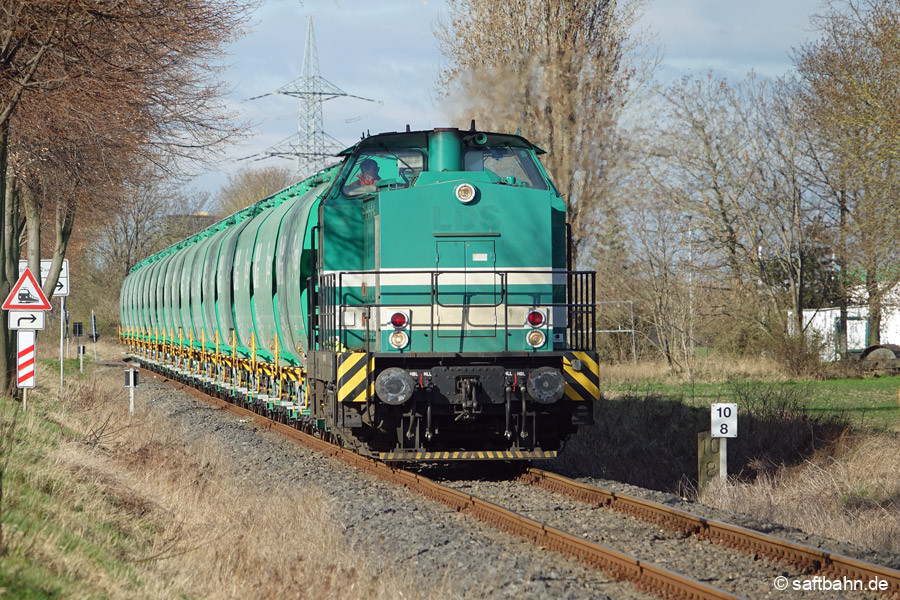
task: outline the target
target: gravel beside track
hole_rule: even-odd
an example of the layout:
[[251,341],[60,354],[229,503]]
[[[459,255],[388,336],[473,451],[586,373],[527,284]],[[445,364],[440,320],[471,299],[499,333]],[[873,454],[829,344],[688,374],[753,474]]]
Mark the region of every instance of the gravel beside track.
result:
[[137,405],[145,403],[184,427],[188,435],[200,438],[211,435],[232,457],[236,475],[263,489],[315,490],[331,500],[332,511],[357,551],[373,564],[390,565],[413,579],[423,598],[585,598],[636,599],[655,598],[628,584],[614,581],[604,573],[502,533],[439,504],[355,470],[233,416],[162,383],[159,376],[143,378],[137,395]]
[[[813,591],[778,591],[772,586],[775,577],[784,576],[791,580],[810,578],[796,568],[733,551],[711,542],[680,534],[608,509],[590,506],[537,487],[514,481],[490,481],[476,480],[458,481],[442,480],[444,484],[499,504],[524,515],[592,541],[628,552],[660,566],[747,598],[778,598],[788,594],[793,598],[882,598],[874,593]],[[724,520],[721,515],[715,515],[716,520]]]
[[[890,552],[861,548],[852,544],[805,532],[801,530],[757,518],[751,515],[722,510],[686,500],[676,495],[609,480],[580,477],[574,479],[585,484],[649,500],[686,511],[695,515],[733,524],[831,552],[855,558],[894,569],[900,570],[900,555]],[[553,470],[552,466],[544,461],[534,463],[536,467]]]
[[[196,437],[213,436],[232,457],[236,474],[262,489],[315,490],[331,499],[332,511],[357,551],[371,563],[389,565],[411,577],[424,597],[559,598],[653,598],[627,584],[612,581],[605,574],[492,529],[473,519],[318,454],[163,384],[159,375],[143,379],[138,399],[161,411]],[[542,522],[748,598],[872,598],[880,596],[834,591],[778,591],[772,586],[775,576],[785,576],[792,580],[807,577],[793,568],[733,552],[716,545],[677,534],[606,509],[592,507],[538,488],[513,481],[447,480],[437,480]],[[585,483],[646,498],[717,520],[729,522],[890,567],[900,565],[899,557],[870,552],[781,526],[687,502],[676,496],[609,481],[579,478]]]

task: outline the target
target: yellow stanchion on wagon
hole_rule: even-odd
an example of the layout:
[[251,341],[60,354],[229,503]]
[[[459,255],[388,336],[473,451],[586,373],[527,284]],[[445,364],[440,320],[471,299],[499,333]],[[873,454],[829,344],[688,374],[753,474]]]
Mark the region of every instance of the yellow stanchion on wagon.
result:
[[275,332],[274,341],[274,348],[275,376],[277,381],[278,399],[280,402],[282,398],[282,372],[279,361],[279,344],[277,331]]
[[255,381],[256,385],[255,393],[258,394],[259,392],[259,376],[257,366],[256,348],[255,331],[251,331],[251,369],[255,377]]
[[189,344],[188,355],[189,369],[192,374],[193,372],[194,353],[193,336],[193,328],[190,328],[188,338]]
[[[218,328],[215,332],[215,360],[214,366],[215,368],[216,378],[218,381],[218,371],[220,363],[220,344]],[[211,370],[211,375],[212,377],[213,370]]]
[[232,361],[231,365],[232,371],[232,384],[239,388],[240,385],[240,379],[239,372],[237,368],[236,336],[235,330],[232,329],[231,343],[232,353]]
[[205,368],[208,364],[208,360],[205,345],[205,328],[201,328],[200,343],[200,351],[198,365],[198,375],[206,375]]

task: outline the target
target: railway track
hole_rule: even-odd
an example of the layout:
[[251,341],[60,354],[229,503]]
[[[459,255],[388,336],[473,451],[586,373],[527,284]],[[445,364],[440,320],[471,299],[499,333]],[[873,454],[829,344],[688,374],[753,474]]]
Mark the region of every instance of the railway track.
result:
[[[349,465],[477,518],[496,528],[600,569],[614,579],[631,582],[637,587],[665,598],[738,598],[734,594],[651,563],[540,522],[473,495],[438,483],[420,474],[396,468],[356,453],[205,392],[160,373],[169,382],[197,398],[253,421],[256,425],[298,442],[320,453],[336,458]],[[886,594],[900,599],[900,572],[739,527],[696,516],[671,507],[586,485],[543,470],[529,468],[518,477],[521,483],[541,488],[593,506],[607,508],[680,533],[716,542],[740,551],[761,555],[790,564],[805,573],[865,580],[877,577],[888,582]]]
[[789,564],[810,575],[868,581],[878,579],[888,582],[884,595],[900,598],[900,572],[892,569],[787,540],[742,527],[694,515],[673,507],[584,484],[544,470],[530,468],[519,478],[522,482],[549,490],[591,505],[610,509],[681,533],[712,541],[737,550]]

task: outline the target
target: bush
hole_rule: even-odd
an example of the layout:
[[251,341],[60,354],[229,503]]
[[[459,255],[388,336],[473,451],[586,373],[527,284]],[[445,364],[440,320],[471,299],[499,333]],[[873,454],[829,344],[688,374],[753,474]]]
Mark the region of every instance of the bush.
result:
[[[663,491],[674,492],[691,487],[697,476],[697,433],[710,430],[709,407],[686,404],[682,396],[640,395],[628,394],[620,398],[601,401],[595,404],[595,425],[583,428],[568,442],[564,452],[551,468],[569,476],[606,478]],[[809,387],[788,382],[776,383],[730,380],[721,402],[733,401],[739,405],[739,437],[729,444],[729,472],[745,480],[752,480],[761,474],[770,472],[780,465],[801,463],[817,449],[840,435],[848,425],[837,418],[812,418],[804,408],[810,397]]]
[[792,376],[807,378],[822,378],[824,374],[824,364],[821,358],[821,353],[824,347],[824,342],[820,336],[812,334],[796,335],[792,336],[781,332],[776,332],[771,335],[768,347],[776,361],[783,366]]

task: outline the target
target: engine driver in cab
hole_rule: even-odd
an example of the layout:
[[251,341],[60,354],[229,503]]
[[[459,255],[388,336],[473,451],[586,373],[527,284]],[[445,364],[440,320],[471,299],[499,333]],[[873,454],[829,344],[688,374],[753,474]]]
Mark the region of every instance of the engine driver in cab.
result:
[[376,183],[380,180],[378,163],[372,159],[365,159],[360,164],[360,173],[356,175],[357,179],[344,187],[344,193],[348,196],[353,196],[365,193],[370,193],[374,192]]

